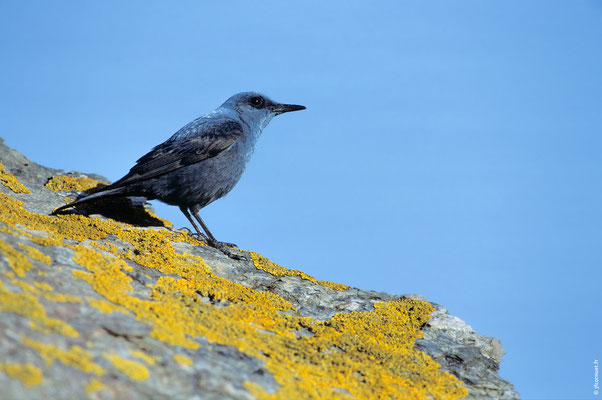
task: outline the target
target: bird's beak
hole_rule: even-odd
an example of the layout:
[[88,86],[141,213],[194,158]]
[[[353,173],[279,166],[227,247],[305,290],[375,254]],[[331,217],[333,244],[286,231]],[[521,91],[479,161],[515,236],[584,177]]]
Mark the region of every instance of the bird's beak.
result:
[[307,108],[306,107],[301,105],[285,104],[281,104],[277,103],[269,106],[270,109],[277,115],[279,115],[287,112],[303,110]]

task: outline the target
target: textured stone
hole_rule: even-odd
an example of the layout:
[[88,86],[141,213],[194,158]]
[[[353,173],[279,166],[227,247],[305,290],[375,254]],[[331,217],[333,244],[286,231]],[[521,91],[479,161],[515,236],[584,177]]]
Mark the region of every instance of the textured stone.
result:
[[464,322],[418,295],[401,296],[356,289],[315,279],[302,272],[283,268],[252,252],[248,261],[234,261],[152,214],[152,209],[141,201],[117,200],[94,205],[54,218],[48,213],[91,184],[90,179],[107,182],[102,176],[60,171],[42,167],[0,142],[0,162],[5,166],[6,179],[14,178],[31,192],[16,189],[10,184],[0,184],[0,380],[5,398],[26,399],[50,398],[133,399],[189,398],[194,399],[314,398],[485,399],[518,399],[516,391],[496,373],[504,350],[497,339],[479,336]]

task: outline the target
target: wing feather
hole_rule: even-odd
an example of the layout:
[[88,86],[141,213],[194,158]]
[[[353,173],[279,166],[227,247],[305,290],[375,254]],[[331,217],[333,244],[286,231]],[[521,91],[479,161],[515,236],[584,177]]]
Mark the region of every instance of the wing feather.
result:
[[234,121],[223,121],[207,126],[202,126],[203,134],[186,138],[173,138],[155,147],[148,153],[140,158],[131,169],[128,174],[110,186],[111,188],[123,186],[160,176],[186,166],[194,164],[216,156],[230,147],[243,135],[242,125]]

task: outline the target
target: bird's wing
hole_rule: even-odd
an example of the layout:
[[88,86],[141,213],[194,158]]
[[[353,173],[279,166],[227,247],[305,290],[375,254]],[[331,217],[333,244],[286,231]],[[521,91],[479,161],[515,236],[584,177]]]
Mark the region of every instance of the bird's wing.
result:
[[178,139],[171,139],[155,147],[148,153],[139,159],[126,176],[112,184],[111,188],[123,186],[149,179],[165,174],[186,166],[197,163],[216,156],[230,147],[243,135],[243,127],[236,121],[227,121],[202,126],[202,135]]

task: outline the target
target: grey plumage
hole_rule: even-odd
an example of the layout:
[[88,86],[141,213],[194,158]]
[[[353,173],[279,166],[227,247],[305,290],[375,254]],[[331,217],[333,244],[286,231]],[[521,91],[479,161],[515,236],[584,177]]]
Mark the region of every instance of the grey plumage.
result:
[[[120,196],[143,196],[150,200],[157,199],[171,205],[177,205],[192,224],[200,237],[229,256],[234,256],[225,248],[223,243],[216,240],[198,215],[199,210],[228,193],[237,183],[254,151],[256,142],[262,131],[274,116],[287,112],[306,109],[304,106],[277,103],[258,93],[250,92],[242,92],[231,97],[215,110],[193,121],[182,128],[166,141],[155,147],[136,162],[127,175],[96,193],[86,196],[53,211],[53,214],[76,205],[105,197]],[[204,229],[202,233],[191,217],[190,212]]]

